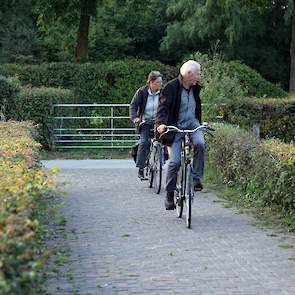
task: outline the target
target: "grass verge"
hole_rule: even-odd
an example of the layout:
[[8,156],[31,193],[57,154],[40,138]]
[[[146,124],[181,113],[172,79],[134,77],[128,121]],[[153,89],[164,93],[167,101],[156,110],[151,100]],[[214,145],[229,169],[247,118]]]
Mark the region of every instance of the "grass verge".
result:
[[253,218],[254,222],[257,226],[270,228],[278,230],[294,231],[294,225],[282,212],[280,208],[274,205],[270,206],[264,206],[266,205],[258,200],[252,201],[254,200],[250,198],[240,197],[243,193],[240,187],[233,185],[229,185],[223,182],[216,168],[207,163],[205,177],[204,181],[206,186],[207,187],[215,192],[220,199],[224,207],[229,208],[235,208],[240,214],[244,213],[248,215]]

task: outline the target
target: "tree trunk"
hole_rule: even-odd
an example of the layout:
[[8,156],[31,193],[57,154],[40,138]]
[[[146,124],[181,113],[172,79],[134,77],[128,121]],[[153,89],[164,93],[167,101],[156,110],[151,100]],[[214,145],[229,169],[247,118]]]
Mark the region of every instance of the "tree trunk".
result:
[[81,62],[86,61],[88,57],[88,37],[89,31],[90,15],[85,14],[82,7],[81,13],[79,27],[77,42],[76,51],[76,62],[80,63]]
[[292,21],[291,36],[290,55],[291,59],[290,70],[290,76],[289,87],[289,91],[290,93],[295,92],[295,0],[293,0],[293,8]]

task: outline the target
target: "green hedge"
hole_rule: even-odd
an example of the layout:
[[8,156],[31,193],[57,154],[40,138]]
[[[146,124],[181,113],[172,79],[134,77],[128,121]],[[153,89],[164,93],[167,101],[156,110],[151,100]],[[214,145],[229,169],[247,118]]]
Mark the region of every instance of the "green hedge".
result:
[[11,114],[15,109],[15,103],[16,97],[20,91],[20,87],[18,81],[14,78],[7,78],[3,76],[0,76],[0,109],[2,120],[4,120],[7,118],[8,114]]
[[52,118],[53,112],[53,104],[59,102],[74,102],[74,96],[72,91],[64,89],[48,88],[42,87],[44,88],[22,88],[19,94],[16,98],[16,109],[13,113],[9,114],[9,118],[20,121],[28,120],[32,120],[37,126],[38,131],[40,135],[38,140],[46,149],[50,148],[51,144],[51,135],[53,124],[54,122]]
[[56,63],[36,65],[24,65],[4,64],[0,65],[0,74],[8,76],[17,76],[23,85],[30,85],[33,87],[38,87],[42,86],[49,87],[57,87],[73,89],[76,97],[81,103],[86,102],[108,102],[129,103],[137,88],[145,84],[148,73],[152,70],[158,70],[162,72],[164,76],[164,80],[169,80],[177,75],[175,68],[168,66],[156,61],[143,61],[133,59],[126,60],[93,64],[88,63],[84,64],[62,63]]
[[232,61],[225,63],[228,67],[229,76],[234,77],[238,80],[240,85],[246,90],[246,96],[265,97],[273,98],[274,97],[286,97],[287,93],[278,85],[272,83],[266,80],[257,72],[253,69],[244,64],[237,61]]
[[37,65],[28,65],[8,64],[4,64],[0,65],[0,74],[7,77],[12,76],[16,76],[20,80],[23,85],[34,87],[54,87],[69,88],[73,88],[79,78],[79,65],[72,63],[45,63]]
[[137,89],[146,83],[147,74],[152,70],[159,70],[163,75],[164,82],[176,77],[177,72],[174,68],[164,65],[159,62],[151,61],[128,60],[126,61],[121,61],[107,62],[99,66],[97,65],[86,64],[81,66],[82,74],[79,80],[79,83],[75,89],[75,92],[80,99],[84,101],[103,103],[101,102],[108,103],[116,102],[123,103],[130,103],[131,100],[136,90]]
[[44,278],[44,264],[46,257],[44,250],[41,244],[41,235],[44,221],[41,217],[43,205],[48,192],[53,186],[52,179],[48,177],[36,162],[38,154],[39,144],[32,139],[29,129],[33,127],[24,122],[0,122],[0,291],[1,295],[22,294],[43,294],[42,289]]
[[218,171],[224,182],[237,188],[239,192],[239,198],[253,206],[273,206],[279,209],[286,218],[291,224],[292,228],[295,230],[295,144],[285,144],[277,140],[270,140],[264,141],[260,144],[256,143],[252,135],[240,128],[236,128],[229,125],[217,124],[216,129],[215,136],[208,145],[208,158],[209,164],[213,169]]
[[230,106],[228,110],[229,117],[229,121],[233,123],[238,124],[243,127],[251,128],[255,123],[259,123],[261,131],[261,135],[263,138],[270,137],[275,137],[281,139],[286,142],[294,141],[295,137],[295,99],[272,99],[250,98],[246,98],[237,103]]

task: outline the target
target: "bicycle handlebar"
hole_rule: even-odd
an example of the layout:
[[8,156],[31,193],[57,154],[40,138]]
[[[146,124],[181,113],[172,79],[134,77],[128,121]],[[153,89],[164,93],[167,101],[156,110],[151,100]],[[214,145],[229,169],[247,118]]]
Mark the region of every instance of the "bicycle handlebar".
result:
[[169,132],[174,132],[187,133],[191,133],[196,132],[196,131],[201,129],[205,129],[205,131],[214,131],[216,130],[209,126],[207,122],[203,122],[203,124],[193,129],[179,129],[178,127],[174,126],[166,126],[166,131],[161,134],[159,138],[161,138],[163,135],[168,133]]

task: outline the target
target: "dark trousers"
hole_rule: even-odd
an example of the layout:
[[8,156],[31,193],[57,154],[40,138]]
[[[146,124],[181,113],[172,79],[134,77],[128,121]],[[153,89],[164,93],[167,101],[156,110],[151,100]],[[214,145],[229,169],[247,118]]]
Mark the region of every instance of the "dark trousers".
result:
[[137,154],[136,167],[140,168],[144,168],[145,163],[147,156],[149,152],[150,144],[150,130],[152,127],[152,125],[148,124],[142,124],[140,127],[139,131],[140,137],[138,150]]

